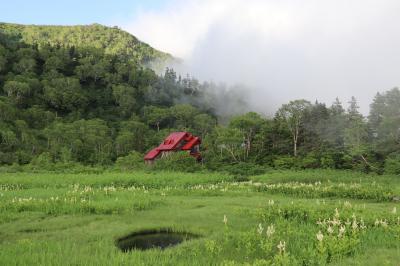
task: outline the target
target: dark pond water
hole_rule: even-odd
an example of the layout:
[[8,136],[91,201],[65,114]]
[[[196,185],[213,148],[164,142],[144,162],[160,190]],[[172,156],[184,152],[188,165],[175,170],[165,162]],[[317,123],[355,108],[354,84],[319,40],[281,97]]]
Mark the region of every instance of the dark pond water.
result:
[[183,242],[194,238],[198,238],[199,236],[191,233],[183,232],[175,232],[171,230],[167,229],[160,229],[158,230],[150,230],[135,232],[124,237],[117,239],[116,246],[121,250],[125,252],[136,249],[139,250],[145,250],[155,248],[163,249],[177,245]]

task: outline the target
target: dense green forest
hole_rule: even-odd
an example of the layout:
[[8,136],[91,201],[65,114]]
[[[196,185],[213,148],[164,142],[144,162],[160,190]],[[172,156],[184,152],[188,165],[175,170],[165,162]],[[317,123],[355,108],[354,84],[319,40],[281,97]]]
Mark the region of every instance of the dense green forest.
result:
[[180,170],[207,169],[246,173],[262,172],[270,168],[283,169],[321,168],[352,169],[369,172],[400,174],[400,90],[396,88],[377,94],[371,105],[369,117],[365,117],[359,112],[356,98],[351,98],[347,110],[338,99],[328,106],[324,103],[295,100],[285,104],[270,118],[254,112],[233,114],[227,120],[227,110],[241,111],[245,103],[242,96],[233,89],[207,82],[201,83],[194,78],[178,76],[174,70],[167,68],[163,75],[158,75],[146,66],[154,60],[166,60],[173,57],[154,49],[124,31],[95,24],[87,26],[26,26],[11,24],[0,24],[0,164],[5,169],[26,167],[37,169],[69,168],[78,165],[116,167],[126,169],[143,168],[142,155],[157,144],[171,131],[189,131],[202,137],[204,164],[195,164],[194,159],[178,155],[172,157],[166,162],[158,162],[155,167],[166,168],[180,167]]
[[59,47],[70,47],[74,46],[85,47],[90,47],[102,50],[103,53],[110,55],[118,55],[120,59],[124,57],[129,57],[144,64],[156,60],[162,60],[173,59],[171,55],[162,52],[152,48],[147,44],[140,41],[134,36],[126,32],[121,30],[117,27],[110,28],[99,24],[94,24],[87,26],[47,26],[25,25],[0,23],[0,28],[3,34],[8,35],[8,42],[23,42],[31,45]]

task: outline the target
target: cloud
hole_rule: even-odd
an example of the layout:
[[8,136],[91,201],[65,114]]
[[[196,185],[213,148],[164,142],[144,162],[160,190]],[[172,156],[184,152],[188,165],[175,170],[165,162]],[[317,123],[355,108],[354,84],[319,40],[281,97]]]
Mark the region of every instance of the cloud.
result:
[[144,10],[136,16],[134,20],[122,27],[158,49],[171,53],[184,60],[184,66],[178,66],[179,71],[188,72],[201,79],[234,84],[240,83],[252,88],[247,92],[255,109],[271,114],[283,103],[300,97],[313,101],[317,99],[330,104],[337,96],[345,103],[354,95],[359,100],[363,113],[367,114],[368,106],[376,92],[392,88],[400,84],[400,24],[398,20],[400,2],[393,0],[378,1],[368,0],[338,0],[334,1],[312,0],[299,1],[279,0],[193,0],[189,1],[173,0],[159,10]]

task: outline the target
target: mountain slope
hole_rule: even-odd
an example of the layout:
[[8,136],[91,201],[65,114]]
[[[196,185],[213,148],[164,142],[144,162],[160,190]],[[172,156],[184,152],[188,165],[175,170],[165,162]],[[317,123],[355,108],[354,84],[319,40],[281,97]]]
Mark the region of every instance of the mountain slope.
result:
[[56,45],[81,47],[91,47],[104,50],[106,54],[119,55],[124,56],[144,64],[154,61],[165,61],[173,58],[171,55],[157,50],[145,43],[140,41],[134,36],[129,33],[122,30],[117,27],[108,27],[98,24],[71,26],[59,26],[25,25],[5,23],[0,23],[0,32],[7,35],[11,39],[15,41],[21,41],[30,44],[44,45],[49,44],[52,46]]

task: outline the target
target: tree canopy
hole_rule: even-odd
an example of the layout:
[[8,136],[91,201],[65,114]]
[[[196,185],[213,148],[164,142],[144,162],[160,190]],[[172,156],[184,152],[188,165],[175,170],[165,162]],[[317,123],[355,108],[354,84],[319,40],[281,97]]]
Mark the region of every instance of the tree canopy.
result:
[[201,137],[205,154],[204,166],[213,169],[246,164],[262,167],[289,168],[314,168],[319,167],[395,173],[400,172],[400,90],[396,88],[377,94],[372,103],[369,117],[364,117],[358,110],[358,105],[354,96],[349,103],[349,108],[345,109],[338,98],[329,106],[320,102],[311,103],[303,99],[294,100],[282,105],[272,118],[251,111],[239,88],[199,81],[191,76],[181,77],[172,68],[166,68],[164,74],[158,75],[147,66],[154,59],[164,60],[170,56],[156,50],[129,34],[118,29],[99,25],[79,26],[28,26],[0,23],[0,165],[70,162],[88,165],[108,165],[126,163],[131,157],[137,165],[139,157],[162,141],[172,131],[188,131]]

